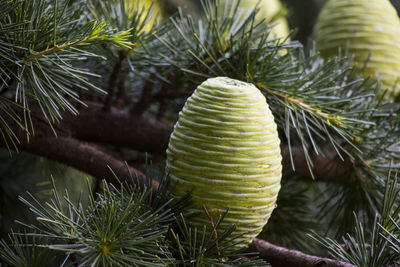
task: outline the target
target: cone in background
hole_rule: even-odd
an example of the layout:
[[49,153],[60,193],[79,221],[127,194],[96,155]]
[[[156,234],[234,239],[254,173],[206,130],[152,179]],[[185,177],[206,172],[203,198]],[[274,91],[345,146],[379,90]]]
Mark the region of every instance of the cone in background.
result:
[[150,8],[152,8],[152,11],[151,16],[147,21],[145,26],[143,30],[145,31],[149,31],[153,26],[155,24],[161,21],[163,14],[163,10],[162,1],[160,0],[127,0],[125,1],[126,5],[126,9],[129,10],[131,14],[134,14],[134,11],[144,9],[144,11],[142,15],[141,16],[141,21],[146,19],[147,13]]
[[348,49],[349,55],[354,57],[354,63],[358,68],[362,69],[366,60],[370,57],[366,67],[363,71],[362,76],[371,76],[378,77],[384,89],[389,88],[395,96],[400,93],[400,84],[393,89],[397,82],[400,82],[400,20],[396,11],[389,0],[329,0],[321,11],[314,29],[314,34],[316,41],[316,47],[324,57],[330,57],[338,54],[339,46],[343,49]]
[[[272,26],[270,34],[269,39],[276,39],[274,38],[285,39],[289,34],[289,29],[287,21],[284,16],[285,12],[284,8],[279,0],[241,0],[239,4],[239,8],[243,9],[243,14],[245,14],[252,8],[259,8],[259,10],[256,17],[256,21],[264,20],[264,22]],[[220,0],[220,7],[224,7],[224,5],[229,3],[233,3],[232,0]]]
[[226,229],[232,224],[236,224],[235,234],[243,234],[240,244],[235,248],[246,247],[251,240],[260,233],[270,216],[274,208],[280,186],[282,168],[281,163],[280,142],[274,118],[263,95],[254,85],[224,77],[218,77],[209,79],[197,87],[192,96],[188,98],[171,135],[167,153],[167,164],[166,169],[171,179],[172,193],[178,197],[193,189],[192,196],[194,207],[186,212],[198,214],[188,219],[190,225],[202,230],[203,225],[211,226],[210,219],[206,214],[204,206],[215,221],[219,215],[228,210],[227,214],[221,226],[220,232]]

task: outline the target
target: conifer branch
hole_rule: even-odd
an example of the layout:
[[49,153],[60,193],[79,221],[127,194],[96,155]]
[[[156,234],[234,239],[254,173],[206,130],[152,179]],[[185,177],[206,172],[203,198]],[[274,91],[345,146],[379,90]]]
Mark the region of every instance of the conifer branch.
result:
[[126,56],[126,55],[123,51],[119,51],[118,54],[118,58],[111,73],[109,80],[108,89],[108,93],[105,99],[104,104],[104,111],[108,112],[111,110],[111,106],[114,95],[114,93],[117,82],[118,77],[123,67],[123,61],[125,60]]
[[54,47],[48,48],[38,52],[34,52],[28,56],[28,59],[34,60],[42,57],[69,49],[73,48],[77,46],[86,45],[96,41],[111,41],[116,44],[118,44],[124,47],[129,48],[133,46],[130,42],[126,40],[130,35],[129,31],[118,32],[117,34],[106,35],[108,33],[101,33],[106,25],[102,24],[96,26],[96,23],[93,24],[93,32],[87,36],[82,39],[71,42],[67,42],[59,45],[54,43]]
[[131,114],[140,116],[141,115],[148,109],[153,100],[153,95],[154,79],[156,78],[154,74],[150,74],[145,83],[143,87],[142,93],[140,98],[138,102],[136,104],[131,110]]
[[[166,150],[173,127],[172,123],[164,122],[154,119],[132,115],[128,112],[114,108],[109,112],[104,112],[100,103],[87,103],[88,107],[79,109],[79,115],[75,116],[67,112],[61,113],[63,120],[51,128],[45,119],[44,121],[41,114],[40,108],[33,103],[30,104],[30,112],[36,131],[35,135],[41,135],[45,138],[53,138],[55,133],[60,137],[71,137],[77,140],[93,143],[99,143],[128,148],[135,150],[157,154],[164,154]],[[339,183],[344,182],[353,169],[350,161],[344,161],[339,158],[334,151],[328,151],[323,155],[311,153],[311,160],[319,167],[313,169],[316,181]],[[283,144],[281,149],[285,165],[290,165],[290,154],[293,156],[295,169],[288,177],[295,175],[296,179],[311,181],[312,179],[306,160],[305,155],[301,146],[292,145],[289,152],[289,147]],[[14,125],[11,129],[18,132],[17,137],[23,141],[27,137],[27,133],[19,129],[20,127],[10,120],[9,124]],[[18,114],[22,111],[14,108],[13,112]],[[30,143],[32,144],[36,139],[30,136]]]
[[[136,176],[141,183],[145,183],[145,175],[140,171],[132,167],[127,167],[122,158],[118,158],[113,155],[103,147],[99,145],[81,141],[74,138],[68,137],[41,136],[30,137],[29,142],[25,140],[21,142],[18,146],[20,150],[28,152],[67,164],[68,165],[84,172],[98,179],[104,179],[109,182],[116,183],[117,181],[114,176],[110,174],[108,166],[115,172],[122,181],[126,179],[130,182],[129,177],[131,172],[134,177]],[[0,142],[0,146],[4,146],[4,142]]]
[[260,252],[261,258],[268,262],[272,264],[273,267],[282,267],[286,266],[297,267],[357,267],[351,264],[331,259],[318,257],[309,255],[296,250],[292,250],[272,244],[266,241],[256,238],[250,243],[249,251],[254,252]]
[[316,115],[330,124],[331,123],[340,126],[343,124],[340,118],[331,114],[324,112],[317,108],[311,106],[303,102],[299,99],[295,97],[292,97],[288,95],[281,92],[276,91],[268,90],[258,85],[258,88],[262,91],[275,96],[282,100],[283,101],[300,107],[307,111]]
[[351,233],[347,233],[341,237],[340,241],[334,240],[328,237],[324,237],[314,232],[310,237],[328,250],[330,254],[337,259],[352,263],[358,266],[368,266],[375,267],[390,266],[390,264],[399,262],[400,257],[399,253],[391,250],[392,244],[387,236],[393,237],[399,235],[399,229],[393,226],[399,225],[399,219],[398,215],[400,211],[400,206],[398,205],[400,189],[398,184],[397,173],[389,172],[385,182],[385,186],[383,190],[384,194],[378,205],[380,206],[374,215],[373,223],[366,226],[366,222],[359,219],[359,216],[354,210],[353,215],[355,226]]
[[[288,173],[286,173],[285,177],[291,178],[295,177],[296,180],[305,181],[314,181],[341,184],[347,182],[348,178],[352,171],[350,160],[343,160],[338,157],[334,151],[326,151],[324,156],[314,153],[310,153],[310,158],[315,167],[312,170],[314,175],[312,175],[308,166],[306,157],[303,151],[303,147],[296,145],[292,145],[291,147],[283,145],[281,149],[283,161],[283,165],[287,167]],[[294,160],[293,163],[294,169],[291,168],[290,154],[292,154]]]
[[130,113],[120,109],[112,108],[110,112],[103,112],[101,105],[94,103],[88,103],[88,107],[81,110],[79,116],[74,116],[71,114],[64,114],[64,119],[60,125],[67,132],[76,138],[82,140],[93,142],[105,143],[111,145],[128,148],[144,152],[159,154],[164,154],[169,141],[169,137],[173,129],[173,124],[150,118],[132,115]]

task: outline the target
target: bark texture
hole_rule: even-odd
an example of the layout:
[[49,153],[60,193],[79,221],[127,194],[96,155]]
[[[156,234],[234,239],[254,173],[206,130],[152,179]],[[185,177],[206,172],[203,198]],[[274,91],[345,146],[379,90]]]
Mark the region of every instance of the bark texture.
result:
[[327,258],[323,258],[309,255],[296,250],[292,250],[282,247],[274,245],[266,241],[259,239],[255,238],[251,243],[249,249],[252,252],[260,252],[260,257],[272,265],[272,267],[357,267],[351,264]]
[[[28,135],[23,131],[12,120],[8,121],[14,132],[21,142],[18,146],[19,150],[26,151],[55,160],[62,162],[101,179],[108,172],[107,164],[117,173],[126,174],[125,158],[104,147],[120,147],[164,156],[173,127],[172,123],[146,117],[134,115],[124,110],[113,108],[106,113],[101,104],[93,103],[88,103],[88,107],[80,108],[78,116],[66,112],[62,113],[63,119],[59,123],[55,123],[52,127],[43,119],[41,111],[37,106],[31,105],[31,115],[35,129],[34,135]],[[346,173],[351,172],[351,162],[342,161],[333,153],[328,152],[325,156],[310,154],[316,168],[313,169],[315,181],[338,182],[338,178],[347,179]],[[300,146],[291,146],[291,152],[294,162],[295,170],[292,170],[289,158],[289,148],[282,143],[281,147],[284,166],[287,171],[286,175],[294,176],[298,179],[311,181],[313,179],[307,165],[303,151]],[[144,177],[143,173],[131,167],[132,173],[137,173],[139,177]],[[6,147],[4,141],[0,138],[0,146]]]

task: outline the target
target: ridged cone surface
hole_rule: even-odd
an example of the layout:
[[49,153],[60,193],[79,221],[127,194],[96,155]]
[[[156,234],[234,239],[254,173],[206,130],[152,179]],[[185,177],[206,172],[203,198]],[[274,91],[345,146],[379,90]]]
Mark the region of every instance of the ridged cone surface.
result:
[[268,220],[274,208],[280,186],[282,168],[281,163],[280,142],[274,118],[266,102],[265,98],[255,86],[250,84],[224,77],[210,78],[200,85],[188,99],[182,111],[172,133],[167,151],[167,171],[170,176],[172,185],[177,184],[172,193],[177,196],[181,196],[192,189],[192,200],[196,206],[188,212],[196,212],[199,214],[189,219],[189,224],[202,229],[203,225],[210,225],[210,220],[203,209],[203,203],[215,221],[218,215],[228,210],[220,231],[225,229],[232,224],[236,225],[235,234],[244,234],[238,247],[246,247],[252,238],[258,235]]
[[[239,8],[243,9],[243,14],[245,14],[252,8],[257,6],[260,9],[256,16],[256,20],[260,21],[264,19],[265,23],[267,23],[273,26],[270,33],[269,39],[273,39],[278,38],[282,39],[286,38],[289,34],[289,29],[287,21],[284,17],[276,16],[281,12],[282,6],[280,0],[242,0],[239,5]],[[232,2],[232,0],[220,0],[220,6],[223,7],[227,1]]]
[[[393,87],[398,79],[400,83],[400,20],[396,11],[389,0],[329,0],[321,11],[315,26],[314,34],[316,39],[316,46],[323,56],[329,57],[337,55],[338,47],[347,48],[350,55],[354,56],[354,63],[360,68],[364,66],[366,59],[370,56],[367,66],[363,74],[365,76],[379,77],[384,89]],[[394,94],[400,94],[400,87],[398,84],[394,92]]]

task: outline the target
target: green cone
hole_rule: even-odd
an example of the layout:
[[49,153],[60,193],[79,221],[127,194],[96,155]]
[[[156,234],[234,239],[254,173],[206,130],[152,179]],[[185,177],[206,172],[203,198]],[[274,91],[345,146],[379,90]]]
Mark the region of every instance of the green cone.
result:
[[[125,3],[125,9],[132,15],[137,11],[139,10],[143,10],[140,19],[141,22],[147,19],[147,21],[143,29],[141,30],[146,32],[150,31],[153,26],[161,21],[163,16],[163,1],[159,0],[127,0],[123,2]],[[147,17],[150,7],[152,10],[151,16],[148,19]],[[128,19],[133,20],[133,16]]]
[[243,234],[239,247],[246,247],[253,237],[258,235],[268,220],[274,208],[280,185],[282,167],[281,163],[280,142],[274,118],[266,102],[265,98],[254,85],[224,77],[210,78],[201,84],[188,99],[182,111],[172,133],[167,151],[167,170],[171,179],[171,184],[177,183],[176,187],[172,188],[173,195],[180,196],[193,189],[192,196],[194,207],[189,211],[199,214],[189,219],[190,225],[202,229],[203,225],[210,225],[210,221],[204,209],[204,204],[215,221],[222,212],[229,211],[224,220],[221,227],[221,232],[233,223],[237,226],[234,234]]
[[[392,88],[400,78],[400,20],[396,11],[389,0],[329,0],[323,8],[318,18],[314,31],[317,48],[323,56],[328,57],[337,55],[339,46],[344,49],[348,48],[349,55],[354,56],[354,62],[359,68],[363,67],[369,55],[371,55],[367,66],[362,75],[368,76],[378,77],[381,83],[384,88]],[[392,90],[393,94],[397,95],[400,91],[400,85]]]
[[[289,29],[287,21],[284,16],[286,11],[282,6],[281,2],[278,0],[241,0],[239,4],[239,8],[243,9],[243,16],[252,8],[259,8],[259,12],[258,12],[256,17],[256,21],[264,20],[264,22],[269,24],[273,26],[270,33],[269,39],[275,39],[277,38],[282,39],[286,38],[289,34]],[[236,4],[231,0],[222,0],[219,2],[222,9],[227,3]]]

